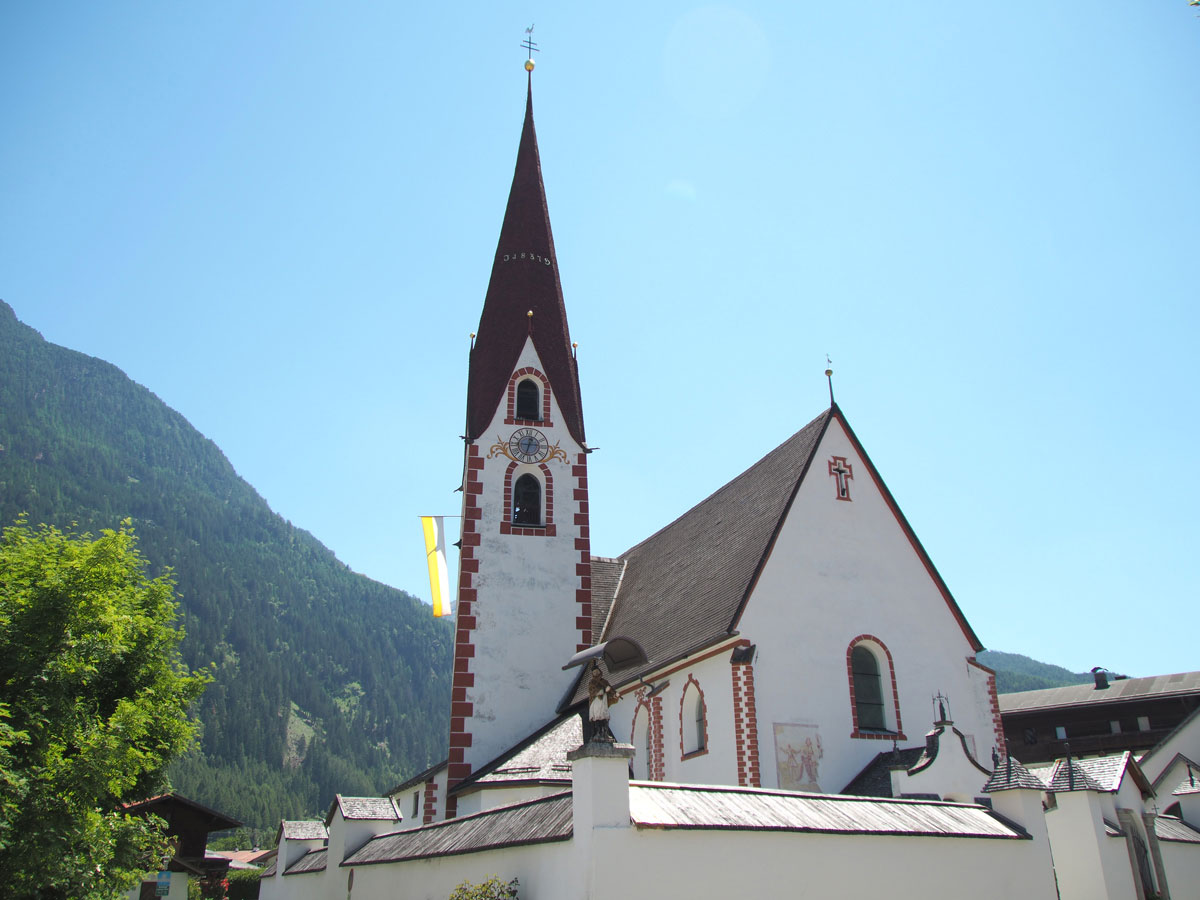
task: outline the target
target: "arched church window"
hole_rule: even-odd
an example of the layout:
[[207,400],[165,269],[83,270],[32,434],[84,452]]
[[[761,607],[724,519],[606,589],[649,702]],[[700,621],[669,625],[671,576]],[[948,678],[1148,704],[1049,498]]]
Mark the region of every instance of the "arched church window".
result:
[[854,691],[854,699],[859,729],[886,730],[881,674],[877,658],[867,647],[860,644],[851,651],[851,663]]
[[689,675],[688,683],[685,687],[681,705],[681,734],[682,752],[685,757],[705,751],[707,739],[706,708],[703,695],[695,678]]
[[540,421],[542,417],[541,402],[541,393],[538,385],[533,379],[525,378],[518,383],[516,389],[516,417],[520,419]]
[[514,525],[540,525],[542,521],[541,502],[541,484],[535,476],[527,473],[522,475],[517,479],[513,488],[512,519]]

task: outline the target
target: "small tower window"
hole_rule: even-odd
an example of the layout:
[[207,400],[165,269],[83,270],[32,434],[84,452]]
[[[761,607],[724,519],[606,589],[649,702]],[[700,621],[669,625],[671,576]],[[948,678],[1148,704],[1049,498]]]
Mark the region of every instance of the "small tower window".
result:
[[518,383],[516,389],[516,417],[520,419],[542,421],[541,400],[541,391],[534,380],[527,378]]
[[852,650],[851,657],[854,691],[854,697],[859,730],[886,730],[881,679],[879,665],[875,655],[866,647],[859,645]]
[[541,505],[541,484],[535,476],[527,473],[522,475],[517,479],[513,489],[512,520],[514,525],[538,525],[542,524]]

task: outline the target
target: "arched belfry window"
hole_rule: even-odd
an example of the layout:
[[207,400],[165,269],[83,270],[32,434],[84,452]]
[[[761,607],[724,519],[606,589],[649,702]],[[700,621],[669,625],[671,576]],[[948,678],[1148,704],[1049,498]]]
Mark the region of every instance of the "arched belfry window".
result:
[[512,499],[512,522],[516,525],[540,525],[542,521],[542,491],[540,481],[531,474],[526,473],[517,478],[513,488]]
[[851,662],[854,692],[854,700],[859,729],[886,730],[882,683],[879,663],[874,653],[863,644],[854,647],[851,653]]
[[516,385],[516,418],[527,420],[540,421],[542,417],[541,391],[537,383],[532,378],[525,378]]

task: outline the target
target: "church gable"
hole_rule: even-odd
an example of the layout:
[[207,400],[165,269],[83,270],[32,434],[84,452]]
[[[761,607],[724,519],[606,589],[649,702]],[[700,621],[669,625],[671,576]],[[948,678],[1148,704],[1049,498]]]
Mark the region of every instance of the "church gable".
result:
[[910,747],[929,726],[934,695],[947,696],[976,758],[987,759],[998,740],[991,717],[990,672],[969,663],[981,646],[842,415],[836,406],[735,628],[760,648],[755,670],[764,786],[792,787],[789,754],[800,736],[811,737],[824,754],[817,790],[839,790],[878,752],[881,741]]

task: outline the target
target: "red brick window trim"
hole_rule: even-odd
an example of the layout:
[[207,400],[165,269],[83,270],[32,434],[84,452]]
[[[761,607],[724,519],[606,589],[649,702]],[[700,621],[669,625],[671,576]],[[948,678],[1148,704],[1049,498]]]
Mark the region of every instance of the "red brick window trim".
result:
[[[510,463],[505,473],[503,489],[504,502],[503,515],[499,530],[501,534],[525,536],[536,536],[549,537],[556,536],[556,527],[554,521],[554,498],[553,477],[550,469],[545,463],[540,463],[535,466],[520,464],[514,461]],[[539,479],[542,487],[542,522],[536,525],[528,524],[517,525],[513,523],[513,490],[517,478],[528,473]]]
[[[686,760],[707,754],[709,749],[707,711],[703,690],[693,674],[689,673],[687,682],[681,695],[680,706],[680,744],[681,760]],[[697,745],[688,750],[688,737],[692,738],[691,743]]]
[[[507,408],[505,424],[548,427],[554,424],[551,418],[551,390],[548,378],[541,372],[531,367],[524,367],[515,371],[510,378],[507,391]],[[524,380],[535,381],[539,386],[542,416],[538,419],[517,418],[516,413],[517,404],[516,400],[517,384]]]
[[[890,650],[879,638],[869,634],[860,634],[851,641],[846,651],[846,662],[852,723],[851,738],[870,740],[906,740],[903,730],[894,664]],[[879,677],[885,712],[891,711],[890,721],[885,719],[885,724],[890,727],[883,730],[861,730],[859,724],[859,708],[855,693],[854,674],[852,660],[853,651],[860,645],[871,652],[879,666]]]
[[[639,689],[637,693],[637,705],[635,709],[631,730],[631,737],[636,753],[635,760],[642,760],[633,767],[637,777],[655,781],[655,743],[656,739],[655,718],[650,701],[645,699],[645,689]],[[639,734],[639,725],[644,725],[645,729],[644,733]]]
[[738,783],[742,786],[761,787],[753,665],[748,661],[738,661],[731,665]]

